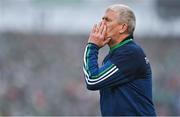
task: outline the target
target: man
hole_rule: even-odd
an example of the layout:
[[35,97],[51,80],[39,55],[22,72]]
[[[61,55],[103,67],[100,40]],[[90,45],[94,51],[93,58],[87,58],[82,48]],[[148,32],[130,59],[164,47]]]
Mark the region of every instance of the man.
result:
[[[91,33],[85,50],[84,57],[84,64],[83,69],[85,76],[86,83],[89,90],[100,90],[100,98],[101,112],[103,116],[119,116],[126,115],[137,116],[141,115],[148,116],[156,116],[154,106],[152,100],[152,85],[151,70],[149,62],[146,56],[140,46],[135,43],[133,39],[133,34],[135,27],[135,16],[132,10],[128,6],[117,4],[109,7],[106,11],[104,16],[99,24],[94,26]],[[107,43],[110,48],[110,52],[105,58],[101,67],[98,67],[98,53],[99,49],[105,46]]]

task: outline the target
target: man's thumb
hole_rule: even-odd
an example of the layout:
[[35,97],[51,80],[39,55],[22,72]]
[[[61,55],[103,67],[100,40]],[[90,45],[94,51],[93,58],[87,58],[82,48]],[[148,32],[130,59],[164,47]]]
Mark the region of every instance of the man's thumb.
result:
[[105,41],[106,45],[111,39],[111,38],[107,38]]

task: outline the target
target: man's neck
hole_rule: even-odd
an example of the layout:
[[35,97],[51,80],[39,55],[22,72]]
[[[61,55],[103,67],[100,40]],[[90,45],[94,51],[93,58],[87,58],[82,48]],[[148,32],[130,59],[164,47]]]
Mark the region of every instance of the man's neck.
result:
[[116,38],[113,39],[108,43],[109,47],[113,47],[113,46],[118,44],[128,37],[130,35],[128,34],[124,34],[122,35],[121,35],[115,39]]

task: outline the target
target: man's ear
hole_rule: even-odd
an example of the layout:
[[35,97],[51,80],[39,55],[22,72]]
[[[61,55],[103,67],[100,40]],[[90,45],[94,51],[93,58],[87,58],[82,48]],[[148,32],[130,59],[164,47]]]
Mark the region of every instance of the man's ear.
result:
[[119,33],[121,34],[127,31],[128,29],[128,25],[126,23],[122,23],[124,24],[121,24],[121,27]]

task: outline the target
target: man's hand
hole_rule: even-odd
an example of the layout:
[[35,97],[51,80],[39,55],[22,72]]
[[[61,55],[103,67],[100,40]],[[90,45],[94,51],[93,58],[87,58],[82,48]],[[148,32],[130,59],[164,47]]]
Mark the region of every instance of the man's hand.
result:
[[107,38],[105,37],[107,28],[106,24],[102,21],[103,22],[99,22],[101,23],[97,26],[97,24],[95,24],[90,34],[88,42],[90,43],[94,43],[95,44],[99,47],[101,48],[102,47],[106,45],[110,40],[110,38]]

